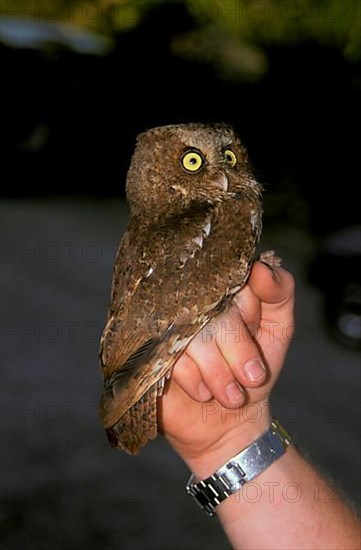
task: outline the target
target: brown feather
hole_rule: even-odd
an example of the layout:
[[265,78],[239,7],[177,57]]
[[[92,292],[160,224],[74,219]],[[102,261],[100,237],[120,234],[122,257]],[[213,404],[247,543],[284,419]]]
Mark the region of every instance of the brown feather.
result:
[[[156,408],[159,381],[167,375],[192,338],[216,315],[228,305],[235,288],[242,287],[248,277],[261,227],[261,189],[252,176],[244,148],[228,126],[181,125],[153,129],[140,136],[127,178],[127,196],[132,210],[128,229],[120,244],[114,268],[109,316],[101,341],[101,360],[104,377],[104,389],[101,400],[100,415],[112,445],[133,454],[157,433]],[[197,147],[205,157],[204,169],[198,174],[185,173],[179,164],[186,147]],[[239,161],[233,169],[225,165],[223,150],[231,146]]]

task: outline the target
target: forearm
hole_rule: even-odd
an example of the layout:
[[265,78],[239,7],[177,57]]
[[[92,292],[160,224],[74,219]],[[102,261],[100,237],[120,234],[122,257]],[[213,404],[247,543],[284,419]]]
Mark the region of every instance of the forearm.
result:
[[[361,548],[360,531],[360,523],[338,494],[334,492],[320,474],[307,463],[291,445],[283,456],[252,481],[244,485],[242,489],[219,505],[216,510],[223,527],[234,548],[250,550],[292,549],[357,550]],[[193,462],[193,472],[200,477],[205,477],[204,463],[200,465]],[[216,464],[214,470],[218,468],[222,464]],[[208,461],[207,468],[212,467]]]

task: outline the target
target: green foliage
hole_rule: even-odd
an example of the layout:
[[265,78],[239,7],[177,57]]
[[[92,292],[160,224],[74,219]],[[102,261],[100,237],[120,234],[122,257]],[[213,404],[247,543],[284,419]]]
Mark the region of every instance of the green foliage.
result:
[[[176,28],[172,48],[177,55],[212,62],[222,75],[228,78],[241,79],[257,79],[267,70],[266,47],[272,45],[287,45],[312,41],[340,49],[349,63],[361,60],[361,39],[360,26],[361,0],[183,0],[183,4],[194,19],[195,27],[193,31],[182,35],[177,34]],[[34,20],[82,26],[110,37],[119,32],[124,32],[137,27],[146,13],[164,4],[173,3],[168,0],[42,0],[0,0],[1,19],[3,22],[13,17],[26,21]]]
[[110,33],[116,30],[127,30],[137,25],[140,19],[141,13],[144,9],[145,2],[141,1],[115,0],[18,0],[0,0],[1,17],[3,22],[15,17],[23,22],[36,21],[36,22],[59,23],[79,26],[89,28],[94,31],[106,33]]
[[180,55],[197,57],[213,61],[220,71],[234,78],[258,78],[266,70],[267,62],[264,51],[268,45],[287,45],[312,41],[340,49],[347,60],[352,63],[361,59],[361,4],[359,0],[208,0],[204,1],[194,0],[186,0],[188,8],[198,23],[197,30],[176,40],[175,47]]

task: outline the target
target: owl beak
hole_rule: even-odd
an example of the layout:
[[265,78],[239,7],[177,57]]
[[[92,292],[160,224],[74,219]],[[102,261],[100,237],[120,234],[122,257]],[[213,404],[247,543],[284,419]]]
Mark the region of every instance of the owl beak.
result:
[[227,176],[224,172],[221,172],[212,182],[216,187],[226,192],[228,189],[229,184]]

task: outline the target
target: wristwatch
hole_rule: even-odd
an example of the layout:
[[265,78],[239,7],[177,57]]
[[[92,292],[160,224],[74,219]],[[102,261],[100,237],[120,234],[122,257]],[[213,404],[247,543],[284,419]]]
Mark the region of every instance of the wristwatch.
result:
[[231,495],[235,493],[247,482],[253,479],[284,454],[291,440],[284,428],[275,419],[271,421],[269,429],[250,445],[238,454],[233,457],[210,476],[204,480],[197,482],[195,476],[192,474],[186,486],[186,491],[195,501],[209,516],[213,516],[215,507]]

